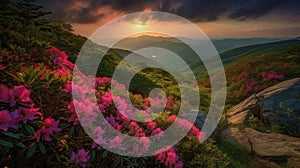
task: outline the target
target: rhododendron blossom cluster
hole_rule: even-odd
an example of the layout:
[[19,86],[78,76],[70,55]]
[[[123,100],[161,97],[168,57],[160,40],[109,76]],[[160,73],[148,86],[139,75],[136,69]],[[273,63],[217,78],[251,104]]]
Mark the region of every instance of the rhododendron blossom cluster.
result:
[[41,139],[47,141],[51,141],[51,134],[52,136],[54,132],[58,132],[62,130],[59,127],[58,129],[59,121],[54,121],[54,119],[52,118],[48,118],[44,121],[43,125],[44,124],[34,135],[34,136],[37,140],[38,143]]
[[[243,94],[243,96],[247,95],[248,93],[252,93],[266,88],[268,87],[267,83],[273,82],[275,81],[279,81],[284,79],[284,75],[275,73],[273,70],[269,71],[270,72],[262,71],[257,73],[256,77],[251,77],[247,71],[242,71],[240,75],[237,77],[237,81],[243,81],[242,90],[244,89],[245,90]],[[251,67],[250,63],[246,66],[246,70],[249,70]],[[286,67],[289,65],[285,64],[283,66],[284,68],[288,68]]]
[[[25,124],[27,123],[27,121],[33,120],[38,118],[39,117],[37,116],[42,117],[42,113],[39,112],[39,108],[34,108],[34,104],[31,99],[30,96],[31,91],[26,88],[26,87],[22,85],[18,86],[14,86],[13,89],[8,89],[7,86],[2,85],[1,87],[0,85],[0,102],[8,105],[7,109],[1,110],[0,115],[0,129],[4,131],[8,131],[8,128],[12,128],[17,129],[18,127],[18,123],[21,122]],[[22,105],[26,103],[26,106]],[[8,110],[11,108],[13,110]]]
[[[25,87],[26,85],[19,85],[9,88],[4,85],[0,85],[0,102],[5,104],[4,109],[0,109],[0,130],[6,132],[11,129],[18,130],[21,123],[30,133],[31,139],[38,143],[50,143],[54,141],[60,141],[55,144],[60,144],[58,152],[62,151],[66,147],[65,140],[69,138],[76,144],[76,140],[72,139],[72,131],[82,129],[80,125],[84,127],[88,127],[92,130],[89,135],[93,135],[95,141],[91,142],[90,146],[78,146],[75,151],[68,155],[69,159],[81,167],[85,167],[91,158],[89,152],[92,150],[102,151],[101,145],[108,144],[110,149],[126,148],[136,155],[141,156],[148,151],[155,142],[150,141],[149,136],[158,136],[158,141],[164,133],[164,129],[162,129],[157,121],[151,119],[151,108],[156,109],[160,109],[163,103],[167,106],[161,109],[171,115],[162,123],[166,125],[170,125],[177,119],[176,115],[172,112],[176,99],[164,97],[145,98],[138,94],[131,95],[134,100],[135,104],[125,98],[128,94],[125,85],[106,77],[101,77],[91,78],[79,71],[74,84],[71,78],[73,69],[78,68],[68,60],[68,56],[65,52],[53,47],[45,51],[54,57],[51,63],[48,65],[39,66],[37,63],[33,65],[35,70],[46,72],[39,77],[38,80],[48,80],[46,73],[53,74],[59,80],[64,82],[64,86],[60,86],[60,93],[64,96],[65,109],[58,112],[53,110],[53,113],[61,113],[61,117],[54,117],[49,114],[45,115],[42,110],[43,106],[36,106],[33,100],[30,96],[33,91]],[[184,167],[178,156],[174,147],[168,147],[168,150],[162,150],[156,153],[155,158],[168,167]],[[130,136],[141,137],[136,143],[127,143],[119,136],[107,138],[108,131],[101,126],[108,123],[116,130],[122,133]],[[181,128],[192,128],[187,136],[192,136],[200,139],[204,134],[191,123],[184,119],[180,119],[179,124]],[[98,123],[100,116],[103,116],[107,123]],[[36,125],[32,127],[28,123],[33,120],[38,121]],[[117,92],[111,92],[110,85],[117,88]],[[133,120],[142,118],[147,122],[139,122]],[[89,88],[89,84],[95,83],[95,88]],[[0,70],[4,70],[1,65],[2,57],[0,57]],[[96,100],[91,98],[96,96]],[[272,78],[277,77],[273,74]],[[42,152],[43,147],[40,147]],[[61,144],[65,145],[63,148]],[[71,131],[67,130],[71,128]]]
[[80,149],[78,152],[78,153],[73,152],[71,158],[71,160],[75,161],[76,163],[77,164],[83,167],[86,167],[86,163],[87,163],[90,157],[88,153],[88,151],[87,153],[84,149]]
[[158,151],[155,153],[159,153],[155,155],[156,159],[163,163],[165,163],[166,166],[171,168],[173,167],[178,168],[182,168],[183,166],[182,160],[181,162],[176,154],[176,151],[174,147],[165,147],[169,149],[164,152]]

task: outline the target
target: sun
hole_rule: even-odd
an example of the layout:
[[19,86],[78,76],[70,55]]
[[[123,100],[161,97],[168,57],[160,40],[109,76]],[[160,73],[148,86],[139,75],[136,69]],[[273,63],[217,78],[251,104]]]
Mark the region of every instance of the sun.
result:
[[146,23],[141,22],[143,21],[138,21],[138,20],[134,22],[132,26],[133,29],[136,30],[140,31],[146,28],[147,24],[146,26]]

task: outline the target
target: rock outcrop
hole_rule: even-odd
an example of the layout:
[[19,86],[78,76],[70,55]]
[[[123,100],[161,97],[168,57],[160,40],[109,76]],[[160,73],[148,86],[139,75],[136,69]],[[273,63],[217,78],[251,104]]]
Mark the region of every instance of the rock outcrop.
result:
[[249,153],[254,153],[259,156],[268,157],[282,156],[291,157],[300,157],[300,138],[297,138],[277,133],[263,133],[255,130],[251,128],[246,128],[242,130],[232,127],[234,128],[229,128],[225,131],[227,131],[224,135],[225,140],[231,143],[235,143],[243,148]]
[[[237,145],[241,147],[250,154],[255,156],[255,161],[262,167],[282,167],[279,165],[286,165],[297,168],[300,167],[300,138],[297,138],[300,134],[300,78],[288,80],[280,83],[251,96],[239,104],[231,108],[227,113],[227,120],[229,124],[229,127],[225,129],[222,133],[223,140],[235,145]],[[273,133],[265,133],[271,130],[262,130],[265,128],[272,128],[280,123],[284,123],[284,134],[272,132]],[[249,121],[251,116],[257,118],[260,124],[256,126],[265,126],[259,127],[262,132],[249,127],[249,124],[254,124]],[[277,157],[286,159],[281,163],[273,162]],[[297,137],[289,136],[292,131]]]
[[[295,121],[295,117],[300,119],[300,78],[296,78],[294,79],[288,80],[268,88],[258,93],[251,96],[239,104],[233,107],[227,112],[228,122],[232,124],[240,124],[247,123],[251,115],[261,120],[266,124],[269,122],[273,123],[284,122],[288,124],[286,127],[295,132],[300,132],[300,122]],[[287,109],[291,109],[293,112],[289,114]],[[284,107],[280,106],[283,105]]]

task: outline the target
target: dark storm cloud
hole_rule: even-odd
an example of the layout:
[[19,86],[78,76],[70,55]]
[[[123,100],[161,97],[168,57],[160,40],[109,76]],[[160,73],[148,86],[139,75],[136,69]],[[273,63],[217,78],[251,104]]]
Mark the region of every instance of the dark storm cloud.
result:
[[272,10],[273,9],[279,6],[285,2],[281,0],[265,0],[263,1],[251,1],[252,4],[248,4],[247,6],[243,6],[238,9],[229,15],[229,18],[233,19],[244,20],[248,19],[249,18],[257,19],[257,18],[266,14]]
[[52,1],[45,1],[39,2],[44,5],[44,9],[47,10],[52,11],[53,13],[51,17],[58,19],[59,19],[73,23],[94,23],[103,18],[106,15],[103,13],[97,13],[96,9],[100,6],[95,7],[91,5],[91,1],[87,1],[67,0],[62,1],[58,0],[54,0]]
[[[298,10],[299,0],[253,0],[249,1],[243,0],[151,0],[88,0],[84,1],[72,0],[53,0],[51,1],[46,1],[42,2],[47,10],[53,11],[53,17],[74,23],[93,23],[105,17],[109,17],[113,12],[122,13],[129,13],[141,11],[148,8],[152,10],[162,11],[177,14],[190,20],[195,22],[204,21],[213,21],[218,20],[221,16],[225,16],[231,19],[240,20],[256,19],[267,14],[273,10],[286,11],[292,12],[291,16],[295,10]],[[163,20],[167,18],[157,18],[153,15],[152,19]],[[296,4],[297,8],[294,8]]]

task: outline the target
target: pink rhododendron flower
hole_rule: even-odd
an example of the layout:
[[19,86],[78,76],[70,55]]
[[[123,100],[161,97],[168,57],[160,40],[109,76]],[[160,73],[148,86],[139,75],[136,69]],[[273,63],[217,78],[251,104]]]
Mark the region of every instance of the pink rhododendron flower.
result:
[[148,122],[147,123],[147,129],[151,131],[155,129],[156,125],[156,123],[152,121]]
[[170,109],[174,104],[174,100],[170,99],[168,99],[166,105],[166,109]]
[[114,87],[121,89],[122,90],[126,90],[126,86],[123,84],[116,84],[116,86]]
[[33,101],[30,99],[30,95],[31,91],[26,88],[25,86],[21,85],[19,86],[14,86],[14,87],[11,91],[10,89],[11,100],[10,105],[13,106],[19,101],[20,102],[26,103],[30,103]]
[[142,128],[138,128],[138,129],[134,131],[134,136],[137,137],[146,137],[146,134],[144,133]]
[[55,56],[59,54],[60,52],[56,47],[52,47],[47,50],[50,52],[50,53],[55,55]]
[[73,70],[75,66],[76,65],[71,62],[69,60],[66,64],[66,65],[69,69]]
[[60,68],[54,71],[54,73],[60,77],[62,77],[64,74],[66,78],[68,78],[72,75],[71,74],[70,70],[64,68]]
[[162,128],[157,128],[151,132],[151,136],[158,135],[158,137],[161,137],[163,133],[164,132],[160,129]]
[[157,160],[161,162],[162,164],[165,160],[166,156],[164,152],[162,152],[160,153],[156,155],[155,155]]
[[141,155],[148,151],[148,150],[150,146],[150,140],[146,137],[141,137],[140,141],[137,143],[139,145],[135,145],[132,150],[132,152],[136,155]]
[[265,77],[267,73],[263,71],[263,72],[258,73],[263,77]]
[[6,86],[0,85],[0,102],[9,103],[11,98],[10,93],[10,91]]
[[100,127],[96,127],[94,130],[94,133],[96,137],[99,137],[103,135],[104,134],[104,130]]
[[275,79],[276,80],[280,80],[284,79],[284,76],[279,74],[277,74],[273,71],[271,71],[267,76],[267,80],[271,80]]
[[116,118],[117,120],[122,122],[122,126],[123,125],[129,124],[131,120],[126,116],[118,112]]
[[132,123],[131,121],[129,126],[134,129],[138,129],[139,127],[139,125],[135,122],[132,121]]
[[245,96],[246,95],[250,92],[257,83],[258,82],[254,81],[250,82],[248,85],[247,83],[246,90],[243,95]]
[[59,127],[58,129],[59,121],[56,121],[52,118],[48,118],[44,121],[44,125],[36,132],[34,136],[37,140],[37,142],[39,142],[41,138],[46,141],[51,141],[51,134],[52,136],[54,132],[58,132],[62,130]]
[[175,165],[175,168],[182,168],[183,166],[183,162],[182,161],[178,161]]
[[72,81],[68,81],[65,85],[65,86],[63,90],[64,92],[68,93],[72,93]]
[[56,56],[54,60],[53,59],[53,63],[59,65],[59,66],[68,65],[68,59],[67,61],[68,56],[64,51],[60,51],[58,55],[57,53]]
[[68,106],[68,110],[71,112],[71,116],[68,118],[68,122],[73,122],[73,125],[78,125],[79,124],[79,120],[77,115],[75,111],[75,108],[73,102],[74,101],[78,101],[77,100],[73,100],[73,101],[72,100]]
[[99,151],[103,148],[95,142],[93,142],[91,148],[93,149],[97,149]]
[[172,166],[172,165],[176,164],[176,163],[178,159],[178,158],[175,152],[171,151],[170,150],[167,154],[167,159],[166,157],[165,163],[168,167],[168,164],[171,168]]
[[14,118],[9,112],[10,111],[5,110],[1,110],[3,111],[0,111],[0,130],[7,131],[9,127],[10,128],[14,128],[17,129],[17,125]]
[[176,115],[172,115],[168,117],[168,122],[172,122],[176,120],[177,116]]
[[174,147],[171,147],[167,146],[166,149],[168,149],[164,152],[162,152],[163,150],[161,149],[155,152],[155,155],[154,155],[157,160],[163,163],[165,163],[166,166],[171,168],[173,167],[177,168],[181,168],[183,167],[183,163],[180,161],[179,160],[178,156],[176,155],[176,151]]
[[113,104],[113,99],[112,92],[106,92],[99,100],[99,107],[101,111],[102,112],[106,112],[106,107],[108,107]]
[[108,84],[111,84],[111,79],[106,77],[101,78],[97,77],[95,79],[97,87],[98,86],[104,86]]
[[77,154],[74,152],[72,152],[71,160],[74,161],[75,161],[75,163],[83,167],[86,167],[86,164],[90,158],[89,154],[84,149],[80,149]]
[[143,104],[145,109],[148,109],[150,104],[150,101],[147,97],[145,100],[144,98]]
[[0,64],[0,70],[4,70],[6,67]]
[[106,121],[110,123],[112,125],[117,124],[116,118],[113,116],[109,117],[106,117]]
[[33,120],[38,118],[37,115],[43,116],[41,115],[43,114],[39,112],[39,108],[32,108],[34,107],[29,108],[23,107],[19,107],[19,108],[15,110],[16,119],[18,122],[21,121],[25,124],[26,124],[28,120]]
[[190,128],[194,125],[192,123],[185,119],[180,119],[179,121],[179,125],[182,127]]
[[164,107],[166,105],[162,102],[166,102],[165,103],[167,102],[165,95],[164,95],[160,98],[159,97],[151,98],[150,96],[149,100],[151,103],[151,107],[160,108]]
[[62,131],[60,130],[62,129],[58,128],[59,122],[59,120],[56,121],[52,118],[47,118],[44,122],[44,124],[45,128],[51,130],[53,132],[57,132]]
[[142,145],[143,146],[142,151],[145,152],[149,149],[150,145],[150,141],[148,137],[141,137],[140,142]]
[[102,102],[106,105],[108,106],[112,104],[113,96],[112,97],[112,92],[107,92],[103,95],[102,100]]
[[192,126],[191,131],[192,135],[198,138],[199,139],[203,139],[204,137],[204,133],[197,128],[198,127]]
[[116,136],[115,138],[109,141],[109,142],[110,147],[108,148],[114,149],[112,148],[117,148],[120,144],[122,140],[121,139],[119,136]]
[[123,114],[126,112],[127,108],[127,106],[126,101],[118,96],[113,96],[114,101],[117,108],[119,112],[121,112]]
[[73,113],[78,115],[77,116],[80,118],[82,126],[88,126],[93,122],[95,121],[98,116],[98,115],[95,111],[97,104],[91,101],[90,99],[85,98],[80,101],[74,100],[73,99],[74,107],[76,107],[76,114],[75,112],[75,108]]
[[53,47],[49,49],[48,48],[49,53],[54,55],[55,57],[53,61],[53,63],[58,65],[61,66],[66,66],[71,69],[75,68],[74,67],[74,64],[69,61],[68,60],[68,55],[64,52],[66,51],[61,51],[54,47]]

